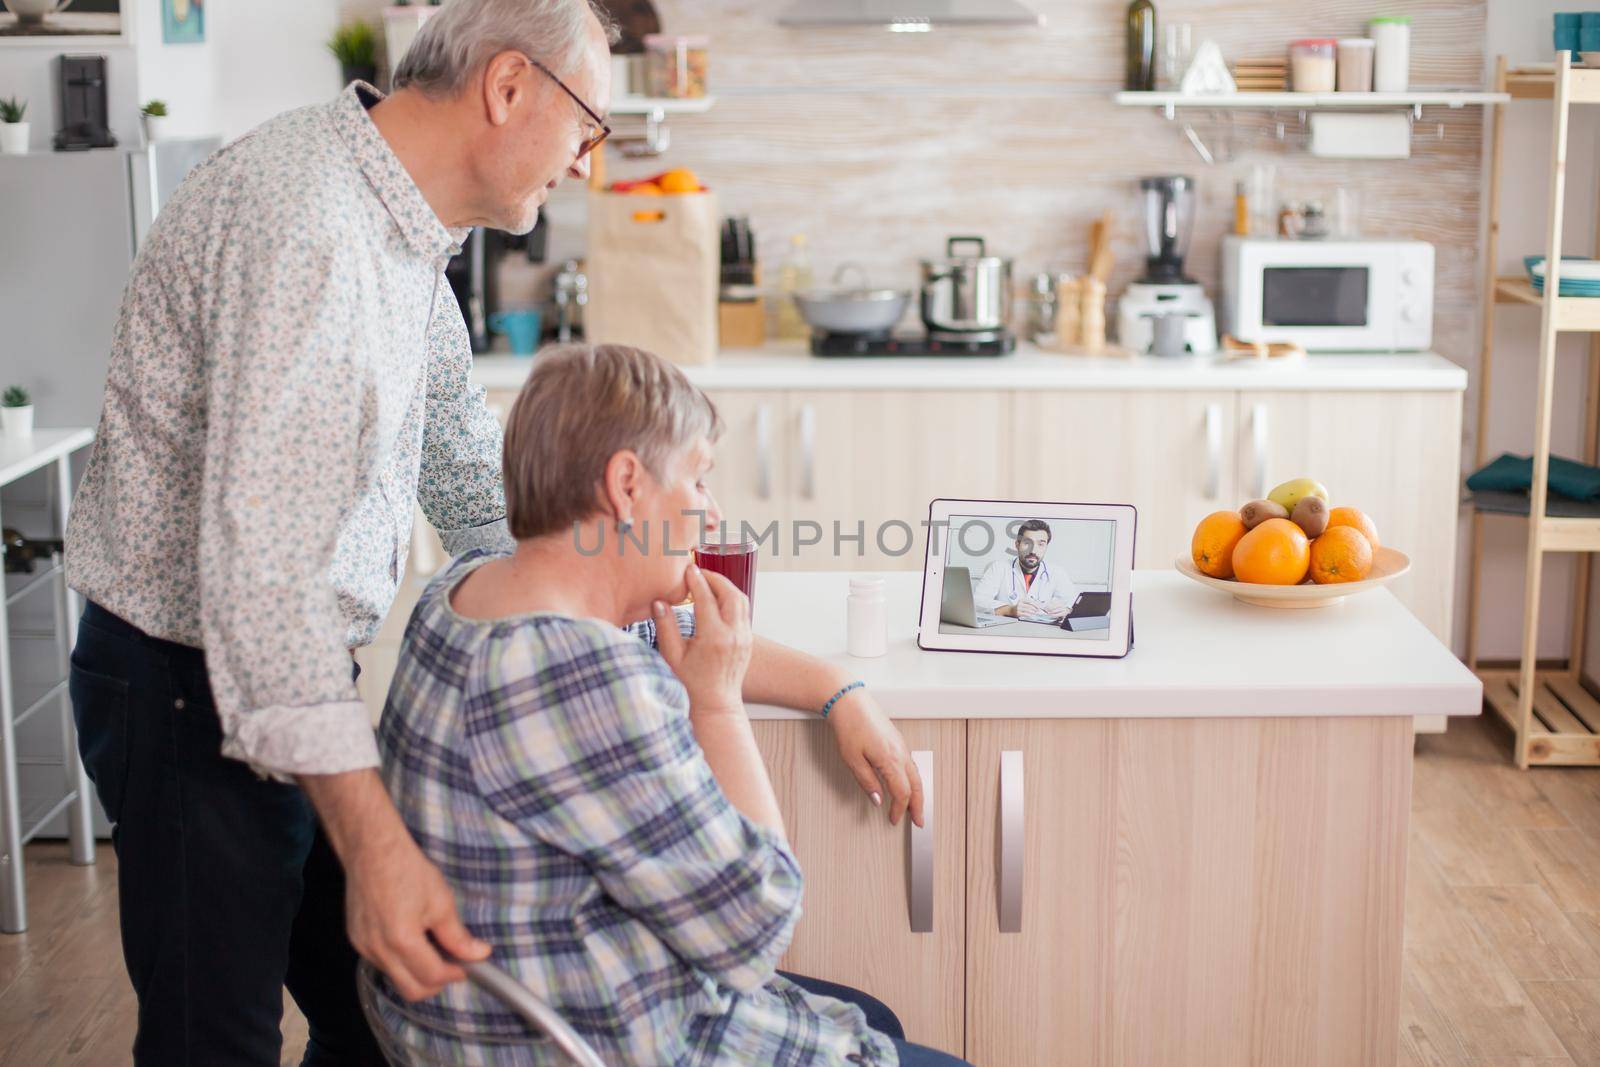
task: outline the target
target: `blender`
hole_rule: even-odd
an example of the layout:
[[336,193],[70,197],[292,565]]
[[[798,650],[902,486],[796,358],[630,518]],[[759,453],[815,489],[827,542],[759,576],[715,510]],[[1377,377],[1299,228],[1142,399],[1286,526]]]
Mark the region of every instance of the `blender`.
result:
[[[1182,320],[1183,354],[1201,355],[1215,353],[1217,345],[1214,308],[1200,284],[1184,274],[1184,259],[1188,250],[1194,215],[1194,180],[1186,176],[1143,177],[1140,182],[1147,248],[1146,269],[1138,281],[1130,284],[1118,299],[1118,336],[1122,345],[1141,354],[1151,353],[1157,335],[1156,320],[1171,316]],[[1171,337],[1173,329],[1161,331]]]

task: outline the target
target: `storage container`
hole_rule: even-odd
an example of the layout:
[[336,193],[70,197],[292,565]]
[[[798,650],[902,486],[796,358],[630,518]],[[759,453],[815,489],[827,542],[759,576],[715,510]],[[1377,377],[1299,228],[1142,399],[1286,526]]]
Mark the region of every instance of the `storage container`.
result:
[[1369,34],[1375,43],[1373,89],[1377,92],[1406,92],[1409,86],[1409,46],[1410,16],[1385,16],[1372,19],[1369,24]]
[[707,95],[708,75],[709,38],[702,36],[682,36],[654,34],[645,36],[647,77],[651,95],[672,98],[699,98]]
[[1290,49],[1290,61],[1293,91],[1318,93],[1336,91],[1335,58],[1336,42],[1332,39],[1303,39],[1292,42]]

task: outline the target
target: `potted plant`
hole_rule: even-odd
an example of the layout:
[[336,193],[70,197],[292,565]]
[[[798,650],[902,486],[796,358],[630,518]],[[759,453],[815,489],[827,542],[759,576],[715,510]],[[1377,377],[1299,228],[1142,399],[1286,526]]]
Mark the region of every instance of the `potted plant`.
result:
[[328,49],[340,63],[343,81],[346,85],[355,80],[373,83],[377,80],[377,35],[372,23],[358,20],[346,24],[338,28],[328,43]]
[[23,121],[27,106],[27,101],[13,98],[0,98],[0,154],[25,154],[28,149],[30,123]]
[[0,430],[5,440],[15,442],[26,442],[31,438],[33,427],[33,409],[31,397],[25,388],[13,385],[7,388],[0,397]]
[[165,139],[165,129],[168,118],[168,106],[163,100],[152,99],[141,108],[141,118],[147,143],[153,143]]

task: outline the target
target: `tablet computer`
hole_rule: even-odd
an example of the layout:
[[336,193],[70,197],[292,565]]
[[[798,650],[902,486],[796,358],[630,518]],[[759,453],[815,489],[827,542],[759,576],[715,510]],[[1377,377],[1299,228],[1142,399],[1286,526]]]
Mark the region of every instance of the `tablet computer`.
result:
[[1133,643],[1131,582],[1137,513],[1132,505],[990,500],[936,499],[930,504],[918,644],[928,650],[1119,658],[1127,654]]

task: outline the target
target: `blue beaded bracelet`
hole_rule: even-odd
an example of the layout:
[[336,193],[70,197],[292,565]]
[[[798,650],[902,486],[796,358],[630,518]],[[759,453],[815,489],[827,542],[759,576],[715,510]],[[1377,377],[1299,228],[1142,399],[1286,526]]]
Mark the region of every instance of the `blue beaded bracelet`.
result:
[[856,680],[844,686],[835,693],[823,706],[820,713],[821,717],[825,719],[836,702],[853,690],[864,687],[864,681]]

